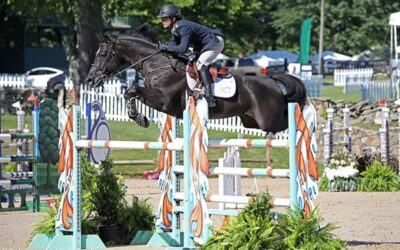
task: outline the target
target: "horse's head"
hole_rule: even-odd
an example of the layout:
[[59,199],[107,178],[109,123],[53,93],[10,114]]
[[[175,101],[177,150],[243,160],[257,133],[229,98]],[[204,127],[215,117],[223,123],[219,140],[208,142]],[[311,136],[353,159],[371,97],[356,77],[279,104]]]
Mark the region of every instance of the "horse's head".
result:
[[87,76],[86,81],[91,88],[97,87],[102,85],[107,78],[109,76],[117,71],[119,67],[119,61],[118,57],[114,48],[116,40],[115,36],[108,33],[105,33],[97,51],[95,59],[89,72]]

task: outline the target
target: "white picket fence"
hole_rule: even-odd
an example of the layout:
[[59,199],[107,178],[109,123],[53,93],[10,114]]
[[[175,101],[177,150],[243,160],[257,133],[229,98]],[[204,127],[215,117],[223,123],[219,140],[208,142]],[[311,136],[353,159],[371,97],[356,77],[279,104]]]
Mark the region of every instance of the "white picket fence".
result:
[[321,75],[311,75],[305,76],[305,75],[301,77],[301,79],[305,85],[307,90],[307,94],[311,97],[319,97],[321,94],[323,86],[323,76]]
[[[2,73],[4,74],[0,74],[0,87],[9,87],[19,89],[25,88],[27,87],[26,78],[24,74],[6,74]],[[71,79],[67,79],[66,82],[65,86],[67,90],[72,90],[73,86]]]
[[374,103],[379,101],[383,99],[388,100],[394,100],[396,97],[396,85],[391,82],[391,80],[381,80],[379,81],[371,81],[364,85],[362,89],[362,99],[365,100],[369,100],[370,103]]
[[0,87],[9,87],[19,89],[21,89],[25,87],[25,75],[21,74],[0,74]]
[[396,98],[396,86],[389,80],[373,81],[373,68],[366,68],[364,69],[338,69],[334,71],[334,86],[344,86],[343,91],[345,94],[348,93],[360,92],[363,100],[367,100],[371,103],[376,102],[382,99],[388,100],[392,100]]
[[373,73],[373,69],[371,68],[362,68],[360,69],[335,69],[334,72],[334,86],[342,86],[344,87],[343,92],[345,94],[354,92],[361,91],[362,87],[364,84],[368,84],[372,79]]

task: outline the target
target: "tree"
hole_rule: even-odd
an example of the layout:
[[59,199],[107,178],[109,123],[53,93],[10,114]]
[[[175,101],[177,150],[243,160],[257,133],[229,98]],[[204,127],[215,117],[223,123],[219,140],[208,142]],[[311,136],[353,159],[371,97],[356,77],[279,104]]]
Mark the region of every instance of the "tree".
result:
[[[272,9],[270,2],[276,2],[276,0],[271,1],[263,0],[264,1],[256,0],[251,1],[241,0],[210,0],[206,1],[194,0],[189,1],[182,0],[173,2],[180,7],[185,18],[194,21],[212,28],[221,30],[224,34],[225,44],[224,53],[233,56],[240,54],[244,55],[248,55],[259,49],[259,45],[269,46],[274,43],[266,43],[265,40],[264,34],[268,37],[275,33],[270,31],[272,28],[266,24],[269,19],[268,11]],[[122,14],[138,16],[143,22],[146,21],[150,23],[153,29],[157,31],[160,35],[160,40],[166,40],[170,38],[169,30],[163,30],[157,15],[164,2],[160,1],[137,1],[124,3],[126,6],[122,9],[127,10]]]
[[[359,0],[355,1],[333,0],[326,0],[325,6],[324,49],[352,55],[359,53],[373,46],[387,44],[389,39],[385,39],[388,29],[388,17],[393,10],[400,8],[400,3],[388,0]],[[278,10],[272,13],[273,17],[272,26],[277,29],[279,37],[278,40],[278,47],[285,48],[290,48],[295,51],[298,51],[301,22],[306,18],[311,17],[313,22],[312,39],[312,50],[317,51],[318,45],[319,23],[320,19],[319,0],[308,1],[304,0],[296,1],[280,1]]]
[[[9,16],[24,16],[28,17],[28,22],[33,23],[37,23],[54,14],[66,26],[66,31],[63,37],[63,44],[69,63],[69,69],[77,95],[79,90],[79,84],[83,83],[92,61],[94,60],[95,52],[98,46],[98,39],[103,31],[104,23],[102,14],[103,12],[102,6],[106,0],[93,1],[89,0],[8,0],[7,4],[10,10]],[[113,11],[112,7],[105,10]]]
[[[195,21],[213,28],[218,28],[224,33],[225,43],[224,53],[233,56],[241,55],[246,56],[259,50],[276,49],[290,50],[295,52],[299,51],[301,22],[305,19],[311,17],[313,22],[311,47],[313,51],[317,51],[318,45],[320,10],[320,0],[314,0],[206,0],[175,0],[175,4],[181,7],[185,18]],[[170,38],[169,30],[163,30],[157,15],[164,1],[140,0],[131,1],[115,0],[7,0],[5,7],[3,2],[0,6],[7,15],[6,18],[18,16],[27,16],[29,22],[34,24],[54,14],[67,27],[64,37],[63,45],[69,62],[70,74],[76,87],[83,82],[95,55],[100,37],[107,22],[117,15],[126,16],[136,16],[143,22],[149,22],[154,30],[159,34],[162,41]],[[376,45],[387,43],[388,17],[393,10],[400,8],[400,3],[392,0],[357,0],[353,1],[337,0],[327,0],[325,8],[325,23],[324,48],[347,54],[355,54]]]

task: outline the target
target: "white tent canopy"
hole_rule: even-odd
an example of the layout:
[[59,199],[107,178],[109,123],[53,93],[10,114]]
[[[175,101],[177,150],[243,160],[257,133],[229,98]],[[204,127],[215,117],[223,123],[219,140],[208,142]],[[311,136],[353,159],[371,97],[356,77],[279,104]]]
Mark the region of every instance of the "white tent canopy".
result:
[[286,58],[288,62],[288,63],[295,62],[297,62],[299,56],[295,54],[287,51],[261,51],[249,56],[261,67],[265,67],[273,65],[282,65],[284,62]]
[[[352,57],[342,54],[330,51],[324,51],[322,55],[323,60],[328,61],[328,60],[339,61],[349,61],[353,58]],[[319,54],[315,54],[313,57],[313,63],[318,63]]]
[[389,18],[389,25],[396,26],[400,26],[400,12],[395,12],[397,13],[392,13]]

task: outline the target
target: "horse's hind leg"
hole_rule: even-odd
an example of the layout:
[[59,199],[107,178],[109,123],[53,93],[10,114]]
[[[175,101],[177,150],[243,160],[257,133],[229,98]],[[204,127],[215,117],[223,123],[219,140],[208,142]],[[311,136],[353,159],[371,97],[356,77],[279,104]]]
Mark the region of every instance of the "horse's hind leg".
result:
[[134,120],[138,125],[145,128],[149,127],[149,123],[148,119],[137,111],[136,102],[136,95],[137,97],[135,85],[131,87],[124,93],[124,97],[126,101],[127,112],[130,119]]

